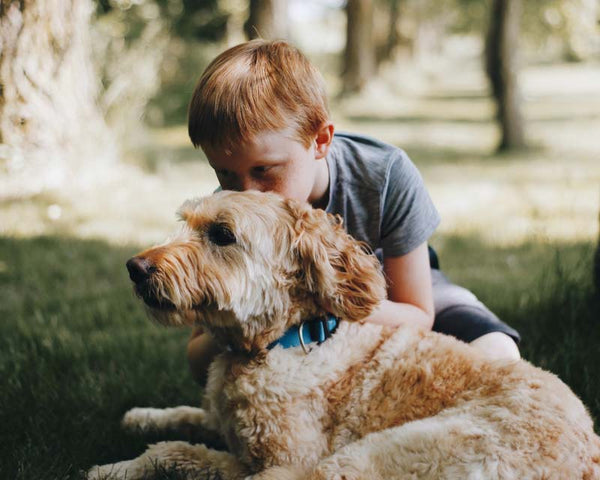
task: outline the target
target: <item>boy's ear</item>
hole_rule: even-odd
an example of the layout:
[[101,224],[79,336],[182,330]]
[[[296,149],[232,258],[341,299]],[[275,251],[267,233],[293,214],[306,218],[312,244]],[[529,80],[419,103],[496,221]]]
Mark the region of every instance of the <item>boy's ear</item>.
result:
[[326,157],[334,135],[334,127],[333,123],[328,121],[322,124],[315,136],[315,159],[321,159]]
[[386,296],[386,284],[379,262],[375,256],[367,252],[364,246],[347,234],[342,225],[341,218],[328,214],[322,210],[288,200],[286,205],[295,219],[293,248],[298,259],[304,283],[308,291],[314,294],[319,304],[329,306],[334,315],[345,320],[358,321],[368,316],[372,311]]

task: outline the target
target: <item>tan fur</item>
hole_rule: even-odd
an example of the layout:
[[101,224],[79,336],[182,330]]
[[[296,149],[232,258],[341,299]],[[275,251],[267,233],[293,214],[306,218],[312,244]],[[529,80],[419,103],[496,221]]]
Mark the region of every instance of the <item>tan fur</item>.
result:
[[[127,414],[123,423],[129,428],[182,430],[193,428],[219,436],[227,446],[229,454],[179,442],[163,442],[152,447],[140,458],[91,470],[90,478],[143,478],[156,464],[181,468],[203,478],[220,475],[225,479],[363,479],[600,479],[600,442],[586,409],[568,387],[555,376],[525,362],[487,361],[473,348],[450,337],[405,327],[394,330],[360,322],[385,295],[385,284],[377,261],[345,233],[339,219],[271,194],[225,192],[184,204],[180,213],[186,224],[170,242],[140,254],[157,268],[148,282],[136,288],[158,320],[166,324],[200,324],[229,349],[217,357],[210,368],[203,409],[181,408],[164,411],[137,408]],[[323,312],[320,305],[328,305],[342,321],[332,338],[305,354],[301,348],[265,348],[291,325]],[[229,245],[216,246],[207,234],[215,223],[227,224],[237,240]]]

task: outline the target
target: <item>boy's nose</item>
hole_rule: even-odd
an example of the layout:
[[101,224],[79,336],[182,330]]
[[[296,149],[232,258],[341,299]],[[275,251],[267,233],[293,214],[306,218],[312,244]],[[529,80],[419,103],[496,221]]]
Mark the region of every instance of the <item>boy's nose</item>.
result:
[[240,178],[238,182],[239,186],[240,187],[235,190],[241,191],[256,190],[261,190],[260,185],[260,184],[253,179],[251,178]]

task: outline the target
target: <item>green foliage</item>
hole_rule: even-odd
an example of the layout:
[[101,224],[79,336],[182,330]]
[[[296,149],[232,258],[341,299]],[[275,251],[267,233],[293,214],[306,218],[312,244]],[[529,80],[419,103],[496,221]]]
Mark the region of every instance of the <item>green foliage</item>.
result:
[[133,2],[129,0],[96,0],[96,12],[99,17],[110,15],[122,15],[126,17],[129,26],[124,38],[133,39],[137,38],[142,30],[140,24],[149,20],[144,11],[149,5],[158,7],[161,20],[166,21],[169,25],[172,35],[192,40],[219,41],[225,33],[228,14],[220,9],[218,0],[145,0],[138,2]]
[[450,29],[453,33],[478,33],[483,35],[489,21],[489,11],[491,4],[491,0],[450,0],[451,7],[455,14]]
[[220,9],[218,0],[156,0],[161,7],[161,11],[170,13],[172,20],[173,30],[181,37],[191,39],[213,41],[217,41],[221,39],[225,33],[228,14]]
[[103,86],[102,104],[109,122],[117,132],[124,147],[136,149],[141,142],[135,130],[141,125],[139,120],[142,116],[149,125],[159,126],[185,122],[188,104],[195,83],[210,60],[218,52],[219,44],[225,34],[229,13],[220,9],[218,0],[195,1],[191,0],[143,0],[136,2],[125,0],[96,0],[96,16],[94,24],[98,40],[94,46],[99,75]]
[[148,104],[146,117],[148,124],[155,126],[180,125],[187,122],[187,109],[195,86],[201,74],[209,63],[219,52],[217,45],[208,44],[190,40],[185,43],[176,61],[176,65],[168,72],[163,72],[163,80],[160,93],[151,99]]

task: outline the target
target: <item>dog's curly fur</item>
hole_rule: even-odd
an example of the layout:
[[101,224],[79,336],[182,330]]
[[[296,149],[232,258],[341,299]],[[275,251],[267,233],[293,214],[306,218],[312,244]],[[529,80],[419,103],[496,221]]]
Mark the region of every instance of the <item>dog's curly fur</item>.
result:
[[[360,323],[385,296],[385,284],[377,259],[345,233],[339,220],[319,210],[271,194],[222,192],[206,198],[185,202],[179,213],[185,222],[179,234],[164,244],[138,255],[150,267],[146,277],[137,280],[136,289],[156,319],[167,325],[201,324],[227,349],[211,364],[203,409],[184,407],[164,410],[135,408],[124,416],[125,426],[142,429],[194,429],[211,439],[220,438],[228,448],[225,452],[183,442],[165,442],[154,445],[138,459],[91,469],[90,478],[147,478],[157,466],[178,468],[197,478],[256,479],[589,479],[600,478],[600,443],[585,407],[560,379],[522,360],[515,362],[491,362],[481,357],[475,349],[448,336],[403,327],[396,330]],[[324,303],[342,321],[333,337],[305,354],[301,348],[265,348],[291,326],[321,313]]]

